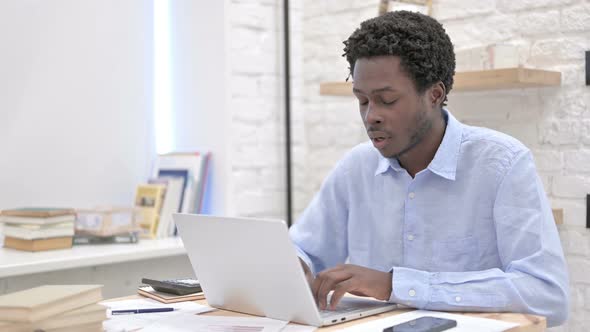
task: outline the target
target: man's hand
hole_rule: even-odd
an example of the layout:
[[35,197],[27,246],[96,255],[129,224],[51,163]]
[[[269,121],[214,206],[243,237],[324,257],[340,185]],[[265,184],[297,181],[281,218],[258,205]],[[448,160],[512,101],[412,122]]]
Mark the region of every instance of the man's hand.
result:
[[345,294],[347,292],[359,296],[363,296],[372,297],[381,300],[389,300],[392,290],[392,274],[387,272],[383,272],[355,265],[347,264],[342,264],[331,269],[325,270],[318,274],[312,284],[312,291],[320,309],[323,310],[327,308],[327,296],[330,291],[334,290],[330,302],[330,309],[334,310],[336,306]]

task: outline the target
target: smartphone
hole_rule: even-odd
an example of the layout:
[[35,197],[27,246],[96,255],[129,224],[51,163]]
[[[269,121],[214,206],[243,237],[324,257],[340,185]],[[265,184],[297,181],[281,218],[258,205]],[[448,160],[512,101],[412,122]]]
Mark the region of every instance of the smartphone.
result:
[[383,329],[383,332],[440,332],[457,326],[457,321],[448,319],[426,316],[420,318],[403,323]]

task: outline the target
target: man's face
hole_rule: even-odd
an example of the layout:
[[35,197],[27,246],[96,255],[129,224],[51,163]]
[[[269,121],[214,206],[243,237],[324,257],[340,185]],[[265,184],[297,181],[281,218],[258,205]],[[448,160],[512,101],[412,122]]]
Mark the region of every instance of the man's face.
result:
[[369,137],[374,145],[384,157],[390,158],[402,155],[421,142],[423,138],[430,131],[435,116],[440,116],[440,112],[429,105],[426,93],[419,95],[411,78],[401,69],[399,56],[379,56],[368,58],[361,58],[356,61],[353,74],[353,91],[359,102],[360,113]]

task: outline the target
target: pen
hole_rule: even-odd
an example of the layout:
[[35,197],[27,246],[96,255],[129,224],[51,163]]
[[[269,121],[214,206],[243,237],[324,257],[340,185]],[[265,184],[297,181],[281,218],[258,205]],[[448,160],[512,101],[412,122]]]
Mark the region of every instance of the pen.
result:
[[173,308],[168,307],[166,308],[157,308],[137,309],[116,310],[112,310],[111,313],[112,315],[129,314],[151,313],[166,312],[172,311],[175,309]]

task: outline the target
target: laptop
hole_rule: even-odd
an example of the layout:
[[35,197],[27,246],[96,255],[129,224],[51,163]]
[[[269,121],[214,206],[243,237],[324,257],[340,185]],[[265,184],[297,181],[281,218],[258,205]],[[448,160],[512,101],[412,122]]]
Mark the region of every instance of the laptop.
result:
[[208,216],[191,214],[173,214],[173,218],[188,254],[192,266],[206,296],[207,301],[210,306],[222,309],[315,326],[327,326],[396,309],[397,305],[370,299],[350,296],[345,296],[335,310],[319,311],[293,246],[290,240],[286,224],[279,220]]

